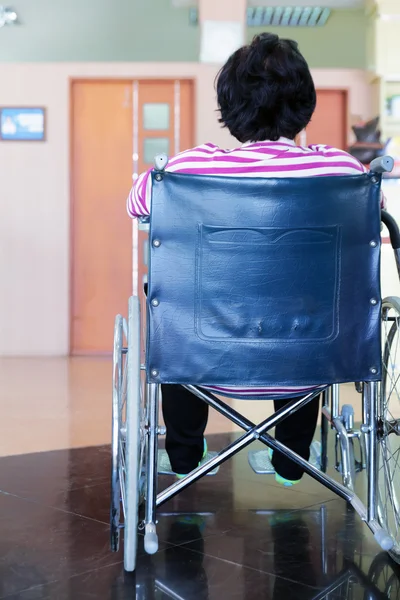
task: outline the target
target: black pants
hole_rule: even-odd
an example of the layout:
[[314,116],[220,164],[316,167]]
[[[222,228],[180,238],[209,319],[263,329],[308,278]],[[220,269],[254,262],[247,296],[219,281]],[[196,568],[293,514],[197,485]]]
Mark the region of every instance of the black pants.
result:
[[[208,418],[208,405],[184,388],[178,385],[162,385],[162,405],[164,419],[167,431],[166,436],[166,449],[168,453],[173,471],[180,474],[185,474],[196,468],[203,455],[204,433]],[[317,397],[304,407],[278,425],[275,432],[276,439],[308,461],[310,454],[310,447],[316,430],[319,408],[319,397]],[[284,478],[292,480],[299,480],[303,474],[303,470],[280,453],[274,451],[273,462],[276,471]],[[274,402],[275,410],[281,408],[292,400],[287,399]]]

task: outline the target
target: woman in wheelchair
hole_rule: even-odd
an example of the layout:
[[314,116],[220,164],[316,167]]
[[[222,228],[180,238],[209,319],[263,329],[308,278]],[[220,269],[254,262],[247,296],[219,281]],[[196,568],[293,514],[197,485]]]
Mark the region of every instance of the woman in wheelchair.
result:
[[[306,177],[361,174],[366,169],[353,157],[341,150],[323,145],[296,146],[295,138],[311,121],[316,105],[316,93],[312,77],[307,64],[294,41],[282,39],[273,34],[264,33],[255,37],[252,42],[236,51],[222,68],[217,79],[217,96],[221,123],[241,145],[231,150],[225,150],[211,143],[207,143],[181,153],[169,161],[166,171],[194,174],[253,177]],[[162,404],[166,430],[166,447],[173,471],[183,476],[197,467],[207,450],[204,434],[208,417],[208,405],[183,387],[176,385],[162,385]],[[276,427],[276,439],[308,461],[313,438],[318,418],[319,396]],[[216,394],[238,397],[264,398],[268,392],[281,400],[275,400],[275,411],[312,388],[286,387],[263,389],[227,388],[209,387]],[[151,187],[152,182],[149,170],[135,181],[127,202],[128,213],[133,218],[150,214]],[[278,482],[287,486],[297,483],[303,475],[303,469],[283,455],[274,452],[272,460]]]

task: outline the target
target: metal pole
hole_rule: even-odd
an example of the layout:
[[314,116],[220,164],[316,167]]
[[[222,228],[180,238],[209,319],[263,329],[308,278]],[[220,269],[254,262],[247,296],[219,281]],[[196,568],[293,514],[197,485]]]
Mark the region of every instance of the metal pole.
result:
[[148,472],[147,477],[146,512],[145,521],[146,525],[155,523],[156,500],[157,494],[157,468],[158,446],[158,393],[159,389],[157,384],[147,384],[149,404],[148,458],[147,465]]
[[332,409],[331,407],[332,420],[339,417],[339,386],[338,384],[334,384],[331,388],[331,403]]
[[[326,473],[327,467],[327,458],[328,450],[327,446],[328,438],[329,427],[328,423],[330,423],[329,398],[330,388],[323,391],[322,396],[321,425],[321,458],[320,456],[321,470],[322,472]],[[329,416],[328,418],[324,411],[329,411]]]
[[333,419],[333,424],[336,431],[338,439],[340,444],[341,452],[341,461],[342,475],[345,486],[353,491],[354,487],[353,474],[354,468],[352,469],[351,461],[350,448],[350,442],[348,434],[346,428],[343,423],[340,417],[338,417]]
[[367,517],[369,522],[374,521],[376,516],[376,501],[377,469],[377,432],[376,428],[377,414],[378,390],[378,386],[376,382],[364,383],[364,402],[367,407],[368,417],[367,425],[368,445],[368,496]]

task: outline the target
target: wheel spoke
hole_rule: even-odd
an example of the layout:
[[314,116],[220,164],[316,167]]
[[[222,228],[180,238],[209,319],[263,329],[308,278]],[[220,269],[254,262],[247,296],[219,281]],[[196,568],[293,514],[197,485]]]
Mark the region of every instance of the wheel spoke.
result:
[[383,358],[382,381],[380,386],[379,417],[380,424],[378,442],[378,476],[377,513],[381,526],[385,528],[395,541],[395,545],[391,553],[395,559],[400,560],[400,498],[399,492],[400,462],[400,437],[398,433],[398,426],[400,415],[400,371],[398,363],[400,355],[399,344],[400,340],[399,331],[400,301],[390,299],[384,302],[384,307],[382,323],[382,340]]
[[[399,346],[398,325],[399,322],[397,318],[394,322],[384,321],[385,327],[385,348],[386,360],[383,365],[386,375],[390,380],[390,389],[389,393],[385,394],[387,399],[386,404],[386,409],[393,392],[394,390],[400,402],[400,391],[397,385],[400,376],[400,372],[396,377],[395,370],[397,366],[398,346]],[[389,331],[388,330],[388,323],[391,323]],[[394,339],[396,339],[396,344],[392,344]],[[395,347],[393,351],[393,346]]]
[[121,472],[122,470],[120,466],[120,483],[121,495],[121,499],[123,510],[124,517],[126,517],[125,500],[125,477],[124,473]]
[[395,474],[396,470],[394,469],[391,470],[389,461],[388,457],[384,455],[384,466],[386,486],[385,486],[387,494],[386,495],[386,514],[388,514],[387,509],[388,498],[389,499],[394,515],[394,522],[396,529],[396,539],[399,531],[399,507],[397,499],[393,487],[393,481]]

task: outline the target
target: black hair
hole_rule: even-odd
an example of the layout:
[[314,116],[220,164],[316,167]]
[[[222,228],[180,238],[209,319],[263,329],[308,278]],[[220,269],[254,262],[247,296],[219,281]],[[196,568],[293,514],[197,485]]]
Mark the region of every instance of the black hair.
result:
[[301,54],[295,41],[279,38],[276,34],[263,33],[254,37],[252,43],[239,49],[230,57],[217,76],[217,93],[220,115],[219,122],[230,131],[233,136],[241,142],[270,140],[275,141],[282,137],[293,139],[305,128],[310,121],[316,106],[316,93],[314,83],[307,62]]

